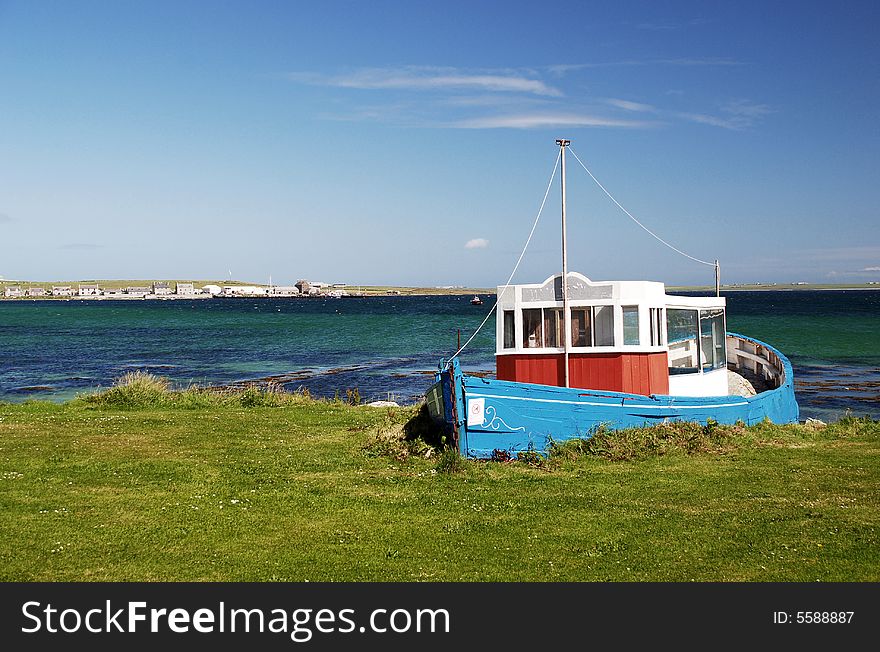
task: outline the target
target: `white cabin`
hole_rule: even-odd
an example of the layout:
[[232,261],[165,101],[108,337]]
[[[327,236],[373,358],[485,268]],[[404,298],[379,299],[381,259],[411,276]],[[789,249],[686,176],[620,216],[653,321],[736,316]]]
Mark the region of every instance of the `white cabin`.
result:
[[698,297],[667,295],[663,283],[640,281],[610,281],[594,282],[577,272],[569,272],[567,285],[569,320],[563,319],[561,275],[552,276],[542,283],[498,287],[498,306],[496,326],[496,351],[497,379],[564,387],[567,357],[569,387],[643,394],[665,394],[685,396],[722,396],[728,394],[725,334],[725,299],[721,297]]

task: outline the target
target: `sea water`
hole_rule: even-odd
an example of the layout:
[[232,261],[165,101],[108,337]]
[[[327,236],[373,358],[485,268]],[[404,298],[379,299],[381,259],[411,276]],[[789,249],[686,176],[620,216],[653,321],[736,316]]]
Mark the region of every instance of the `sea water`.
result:
[[[402,296],[326,299],[275,298],[187,300],[88,300],[0,301],[0,400],[21,401],[30,398],[60,401],[110,385],[126,372],[140,370],[169,378],[176,387],[274,382],[289,390],[308,389],[313,396],[343,397],[355,387],[364,400],[419,401],[441,359],[447,358],[474,333],[492,306],[494,297],[484,296],[483,306],[471,306],[469,296]],[[728,292],[728,329],[767,342],[787,355],[792,362],[801,416],[833,420],[848,413],[880,418],[880,291],[776,291]],[[460,356],[466,372],[494,373],[495,332],[493,315]]]

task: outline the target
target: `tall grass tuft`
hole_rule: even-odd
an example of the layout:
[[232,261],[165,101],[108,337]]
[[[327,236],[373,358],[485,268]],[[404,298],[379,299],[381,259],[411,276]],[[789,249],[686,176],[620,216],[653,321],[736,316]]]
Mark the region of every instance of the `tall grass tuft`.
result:
[[375,438],[365,444],[363,449],[366,454],[373,457],[381,456],[390,457],[398,461],[403,461],[411,457],[429,458],[435,455],[442,446],[439,442],[440,438],[430,431],[430,425],[426,422],[427,408],[423,403],[421,406],[388,411],[384,420],[378,425]]
[[691,454],[704,453],[722,453],[732,446],[735,438],[746,433],[743,425],[723,426],[711,420],[705,425],[686,422],[674,422],[621,430],[612,430],[600,425],[590,437],[573,439],[562,442],[552,442],[550,449],[551,458],[558,460],[573,460],[586,456],[593,456],[615,461],[627,461],[679,453]]
[[456,447],[448,447],[443,452],[435,468],[437,472],[444,474],[454,474],[462,472],[465,467],[464,460]]
[[84,396],[79,399],[87,404],[98,407],[125,409],[165,408],[198,409],[227,406],[248,408],[267,407],[284,407],[314,402],[306,392],[287,393],[280,385],[257,386],[251,385],[240,388],[218,388],[194,386],[180,390],[173,390],[168,379],[139,371],[126,373],[109,389]]
[[85,401],[90,404],[127,409],[149,407],[163,407],[168,405],[170,401],[170,392],[168,379],[139,371],[127,373],[117,380],[113,387],[102,392],[85,397]]

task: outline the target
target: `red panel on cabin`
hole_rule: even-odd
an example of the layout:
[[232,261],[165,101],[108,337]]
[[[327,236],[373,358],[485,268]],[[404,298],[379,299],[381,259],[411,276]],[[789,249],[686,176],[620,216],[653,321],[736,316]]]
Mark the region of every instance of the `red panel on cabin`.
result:
[[577,388],[616,391],[625,391],[622,376],[622,366],[619,354],[610,354],[570,355],[570,385]]
[[559,386],[564,385],[564,379],[562,357],[555,354],[548,354],[544,355],[510,355],[496,356],[497,366],[496,377],[500,380],[505,380]]
[[[667,354],[663,352],[646,353],[609,353],[569,354],[570,386],[575,388],[623,392],[647,395],[654,394],[668,394],[669,390],[667,362]],[[559,354],[523,355],[511,354],[496,356],[497,368],[496,377],[501,380],[560,386],[564,386],[563,355]]]

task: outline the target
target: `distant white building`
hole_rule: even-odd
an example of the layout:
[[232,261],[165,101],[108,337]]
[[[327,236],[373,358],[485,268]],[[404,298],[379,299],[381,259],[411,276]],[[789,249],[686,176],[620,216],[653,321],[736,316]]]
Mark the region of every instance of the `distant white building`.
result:
[[78,296],[98,296],[101,292],[97,284],[87,284],[83,285],[81,284],[78,288]]
[[144,297],[151,293],[151,288],[143,286],[134,286],[125,288],[125,294],[131,296],[137,296]]
[[114,288],[110,289],[104,289],[102,292],[103,296],[111,297],[115,297],[122,296],[124,293],[123,289],[119,288]]
[[185,295],[187,296],[196,294],[196,291],[194,287],[193,283],[181,283],[179,281],[176,285],[176,295]]
[[154,282],[152,285],[152,293],[157,296],[166,296],[172,293],[169,282]]
[[203,293],[209,294],[213,296],[221,294],[223,290],[220,286],[212,284],[208,284],[201,288]]
[[73,296],[74,292],[71,286],[53,286],[51,292],[52,296]]
[[265,288],[256,286],[224,286],[222,294],[225,296],[264,296],[268,293]]
[[23,296],[22,288],[18,286],[10,286],[5,289],[4,296],[7,298],[15,298]]
[[29,287],[26,291],[26,295],[30,297],[39,297],[46,296],[47,293],[44,287]]
[[269,288],[268,293],[272,296],[298,296],[300,293],[299,289],[295,286],[273,286]]

